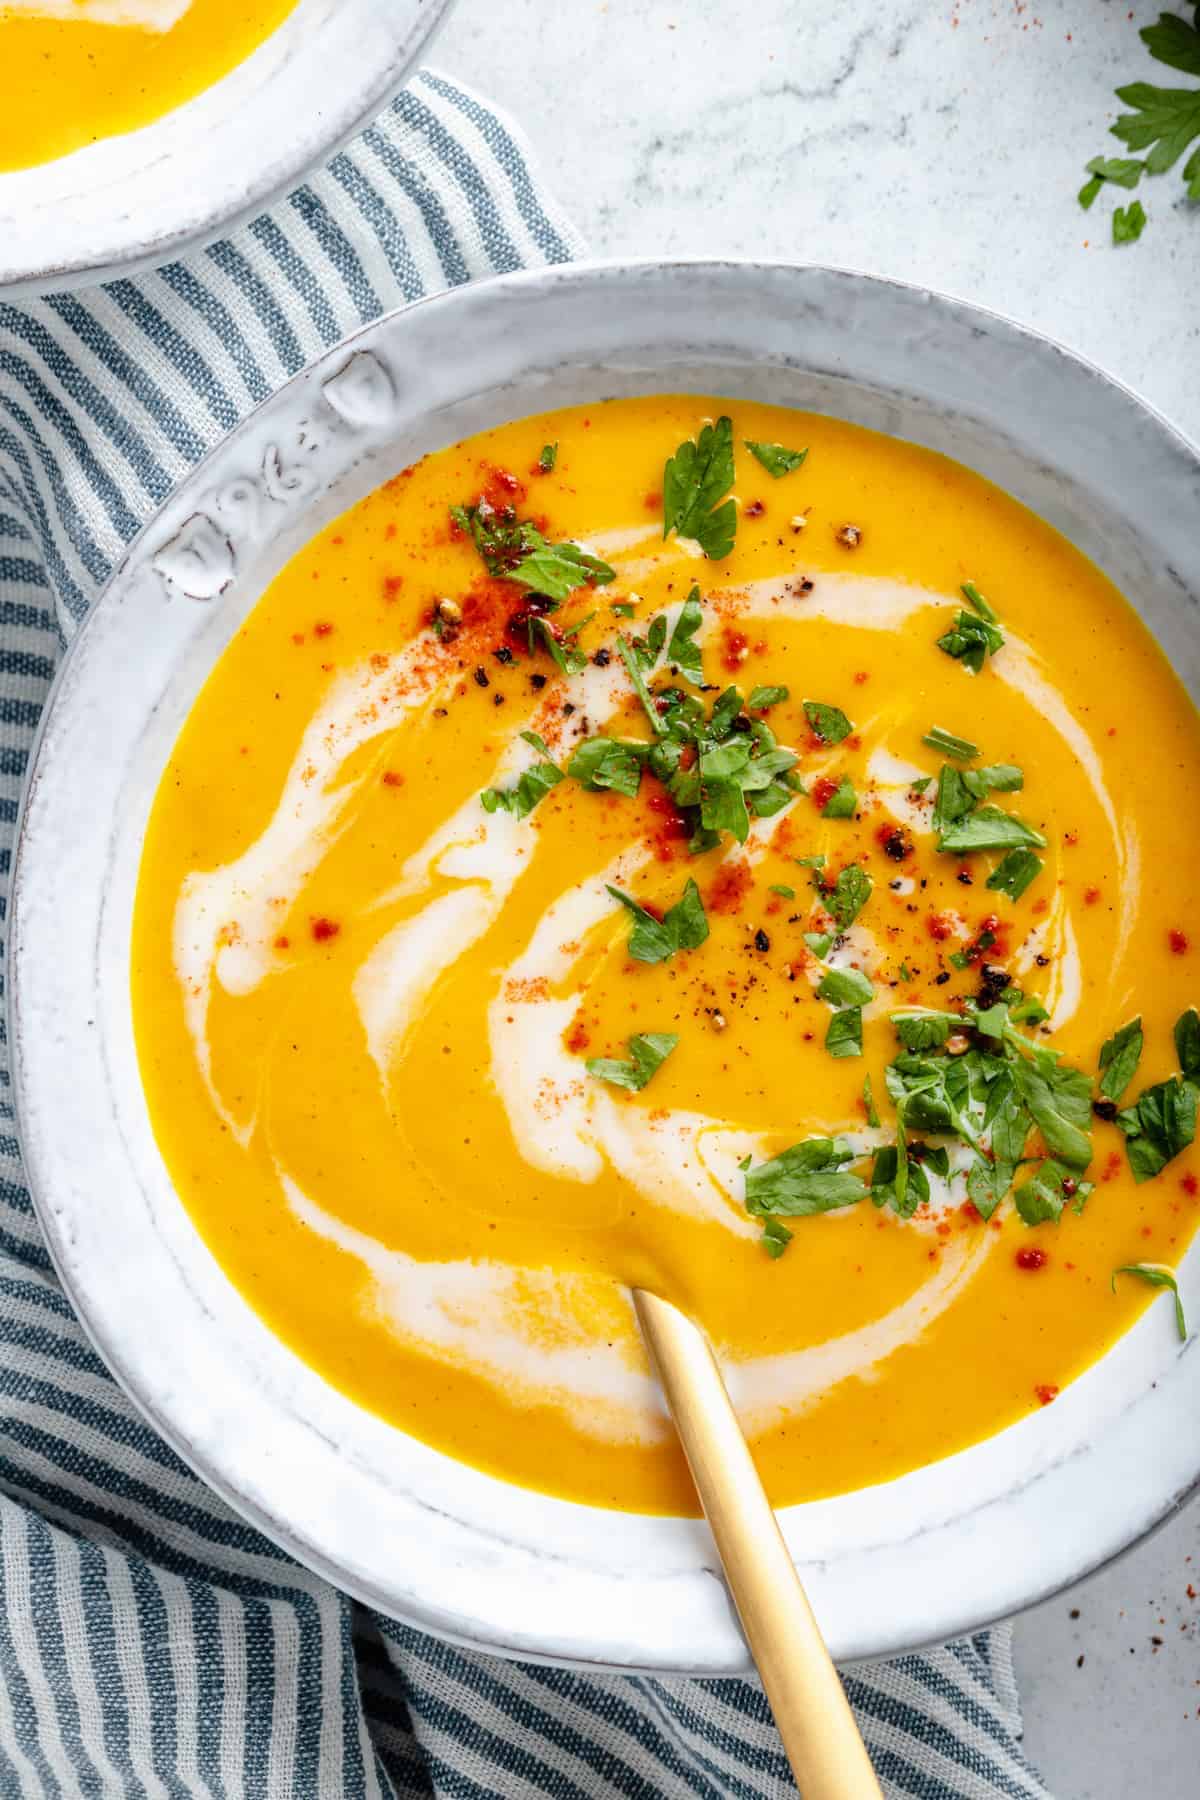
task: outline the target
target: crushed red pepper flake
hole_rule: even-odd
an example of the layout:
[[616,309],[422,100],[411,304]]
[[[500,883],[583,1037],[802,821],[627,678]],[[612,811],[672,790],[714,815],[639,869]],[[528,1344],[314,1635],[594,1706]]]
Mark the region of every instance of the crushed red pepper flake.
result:
[[1022,1246],[1015,1254],[1015,1263],[1018,1268],[1026,1272],[1033,1272],[1042,1269],[1048,1261],[1047,1253],[1038,1246]]
[[1037,1384],[1034,1389],[1034,1394],[1042,1406],[1050,1405],[1058,1396],[1061,1390],[1057,1384]]
[[1182,931],[1176,928],[1171,928],[1168,933],[1168,941],[1170,949],[1173,954],[1180,955],[1186,954],[1190,948],[1188,936]]
[[341,927],[339,922],[324,916],[320,916],[313,919],[311,923],[311,930],[313,938],[319,942],[329,941],[340,933]]

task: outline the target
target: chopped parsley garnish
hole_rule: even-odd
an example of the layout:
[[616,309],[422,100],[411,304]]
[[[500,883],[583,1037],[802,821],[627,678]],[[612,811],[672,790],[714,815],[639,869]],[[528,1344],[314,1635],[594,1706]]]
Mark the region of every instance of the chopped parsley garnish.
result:
[[844,740],[853,730],[852,723],[840,708],[821,702],[805,699],[802,704],[810,727],[816,736],[825,744],[834,745]]
[[617,640],[619,653],[645,713],[656,735],[663,736],[668,729],[665,719],[656,706],[647,686],[637,651],[624,634],[618,634]]
[[976,745],[945,730],[939,726],[933,726],[923,738],[921,742],[940,753],[957,761],[971,761],[980,754]]
[[1027,848],[1015,848],[1008,851],[984,884],[989,890],[1005,892],[1015,901],[1019,899],[1041,871],[1042,861]]
[[743,440],[746,447],[771,476],[778,479],[802,466],[808,454],[808,449],[794,451],[776,443],[771,443]]
[[1180,1069],[1185,1079],[1200,1082],[1200,1015],[1193,1006],[1180,1015],[1174,1028],[1174,1040]]
[[511,508],[499,510],[483,497],[473,506],[455,506],[449,510],[454,523],[473,540],[490,575],[518,583],[556,602],[561,602],[583,585],[605,585],[615,580],[615,570],[600,559],[580,549],[575,543],[550,544],[531,523],[519,521]]
[[591,791],[610,790],[634,799],[638,794],[643,766],[648,746],[639,742],[631,742],[600,736],[583,742],[575,750],[567,766],[567,774]]
[[834,819],[848,819],[854,816],[857,805],[857,793],[848,776],[843,775],[840,779],[837,787],[821,809],[823,817]]
[[[480,796],[481,805],[488,814],[505,811],[518,820],[522,820],[530,814],[545,795],[563,779],[563,773],[551,762],[546,760],[536,763],[522,773],[514,784],[506,788],[487,788]],[[534,748],[546,755],[545,743],[533,733],[521,733],[526,740],[534,743]]]
[[610,884],[606,890],[629,911],[634,921],[628,944],[629,955],[636,961],[653,964],[664,961],[677,952],[699,947],[709,936],[709,925],[699,890],[694,880],[688,879],[681,898],[659,918],[634,899]]
[[1133,1078],[1142,1055],[1144,1039],[1141,1017],[1137,1016],[1123,1026],[1105,1043],[1100,1051],[1098,1089],[1103,1097],[1114,1102],[1119,1101]]
[[828,1025],[825,1038],[825,1048],[835,1059],[862,1055],[862,1008],[852,1004],[833,1013]]
[[840,931],[848,931],[872,892],[871,877],[857,864],[850,864],[841,870],[832,885],[817,881],[820,902],[833,918]]
[[571,640],[572,634],[557,634],[550,620],[538,615],[532,615],[527,622],[531,650],[534,645],[535,636],[539,636],[561,673],[567,676],[578,675],[586,666],[587,658]]
[[642,1090],[679,1043],[678,1035],[673,1033],[646,1033],[633,1035],[628,1039],[629,1059],[605,1058],[589,1058],[585,1065],[590,1075],[609,1083],[633,1091]]
[[556,468],[559,444],[555,442],[543,446],[538,459],[538,466],[543,472],[550,473]]
[[1183,1305],[1175,1272],[1164,1265],[1141,1262],[1135,1264],[1123,1265],[1114,1270],[1111,1279],[1112,1291],[1116,1292],[1117,1275],[1132,1275],[1152,1287],[1171,1291],[1174,1297],[1175,1322],[1180,1342],[1187,1342],[1188,1333]]
[[1015,815],[991,805],[981,807],[944,829],[939,840],[939,849],[957,854],[986,850],[1002,850],[1014,847],[1045,847],[1046,838]]
[[876,1129],[880,1127],[881,1120],[874,1102],[872,1080],[869,1073],[864,1078],[862,1086],[862,1095],[866,1120],[869,1127]]
[[749,695],[747,706],[749,710],[765,710],[776,704],[784,702],[789,698],[789,688],[783,685],[762,685],[754,688]]
[[632,618],[635,613],[635,606],[629,602],[613,602],[610,608],[613,615],[624,618]]
[[873,999],[874,990],[870,979],[856,968],[838,969],[828,968],[816,990],[818,997],[836,1006],[853,1005],[865,1005]]
[[858,1203],[868,1192],[862,1178],[844,1168],[854,1157],[853,1149],[835,1140],[817,1137],[796,1144],[770,1160],[751,1166],[745,1177],[745,1206],[750,1215],[764,1218],[774,1214],[789,1217],[808,1216]]
[[781,1256],[792,1238],[792,1232],[778,1219],[768,1216],[763,1223],[762,1246],[773,1260]]
[[685,678],[695,686],[703,685],[703,670],[700,650],[694,640],[703,620],[699,586],[693,586],[679,614],[667,648],[667,661],[676,667]]
[[1081,1212],[1094,1184],[1079,1179],[1072,1169],[1052,1158],[1048,1158],[1035,1166],[1014,1191],[1014,1201],[1018,1214],[1027,1225],[1034,1226],[1042,1223],[1058,1221],[1066,1205],[1070,1203],[1076,1212]]
[[769,891],[774,894],[787,899],[794,899],[797,891],[791,886],[784,884],[775,883],[769,885]]
[[736,533],[737,509],[733,499],[725,499],[734,482],[732,421],[724,415],[713,425],[704,425],[696,440],[685,440],[666,463],[663,480],[664,539],[674,530],[678,536],[696,541],[710,560],[719,560],[731,553]]
[[1150,1179],[1194,1141],[1200,1097],[1200,1019],[1191,1007],[1175,1023],[1175,1042],[1182,1073],[1145,1088],[1134,1104],[1117,1114],[1116,1123],[1126,1138],[1127,1158],[1136,1183]]
[[1193,1081],[1177,1077],[1171,1077],[1144,1090],[1135,1104],[1119,1112],[1116,1123],[1125,1136],[1128,1161],[1136,1182],[1141,1183],[1155,1176],[1194,1141],[1200,1090]]
[[981,672],[987,656],[999,650],[1005,642],[1004,635],[998,624],[997,615],[973,582],[963,583],[962,592],[972,610],[958,612],[954,625],[937,640],[938,647],[974,674]]

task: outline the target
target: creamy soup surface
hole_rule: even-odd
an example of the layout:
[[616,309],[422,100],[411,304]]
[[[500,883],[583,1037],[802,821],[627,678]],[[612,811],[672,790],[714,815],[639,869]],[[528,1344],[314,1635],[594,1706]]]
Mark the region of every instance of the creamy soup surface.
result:
[[296,0],[0,0],[0,172],[34,166],[152,122],[227,75],[267,38],[296,5]]
[[726,400],[659,395],[530,417],[425,458],[335,521],[286,566],[233,637],[193,708],[163,776],[146,840],[133,933],[135,1025],[151,1118],[176,1187],[222,1267],[273,1329],[340,1390],[426,1442],[515,1482],[611,1507],[691,1512],[695,1499],[635,1332],[629,1284],[668,1294],[711,1333],[774,1501],[790,1503],[889,1479],[989,1435],[1054,1399],[1158,1295],[1163,1332],[1176,1330],[1166,1282],[1199,1216],[1194,1131],[1200,1052],[1191,896],[1200,890],[1200,846],[1180,822],[1200,775],[1198,717],[1152,640],[1116,589],[1062,537],[980,477],[935,455],[832,419]]

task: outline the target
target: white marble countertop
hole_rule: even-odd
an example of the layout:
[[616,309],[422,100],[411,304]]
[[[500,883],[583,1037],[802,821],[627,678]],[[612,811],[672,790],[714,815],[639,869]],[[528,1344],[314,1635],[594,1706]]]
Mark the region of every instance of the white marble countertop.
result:
[[[1118,110],[1112,88],[1137,79],[1178,86],[1186,79],[1150,61],[1136,35],[1159,6],[1124,0],[1002,0],[844,0],[832,6],[793,0],[462,0],[432,59],[509,108],[525,127],[560,198],[599,255],[732,253],[828,262],[937,286],[1035,325],[1106,366],[1200,442],[1200,208],[1187,208],[1177,173],[1142,184],[1150,222],[1139,245],[1112,248],[1107,195],[1086,215],[1074,201],[1088,157],[1121,152],[1106,130]],[[1016,1636],[1029,1749],[1059,1800],[1195,1800],[1200,1729],[1200,1601],[1200,1511],[1194,1508],[1155,1539],[1078,1590],[1021,1619]]]

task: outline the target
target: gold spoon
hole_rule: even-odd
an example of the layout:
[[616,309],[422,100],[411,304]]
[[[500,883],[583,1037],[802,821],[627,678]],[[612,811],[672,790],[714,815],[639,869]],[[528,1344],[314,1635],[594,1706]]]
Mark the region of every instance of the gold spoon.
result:
[[640,1326],[663,1387],[724,1570],[725,1576],[803,1800],[882,1800],[882,1794],[852,1712],[772,1510],[706,1336],[673,1305],[643,1289],[632,1290]]

